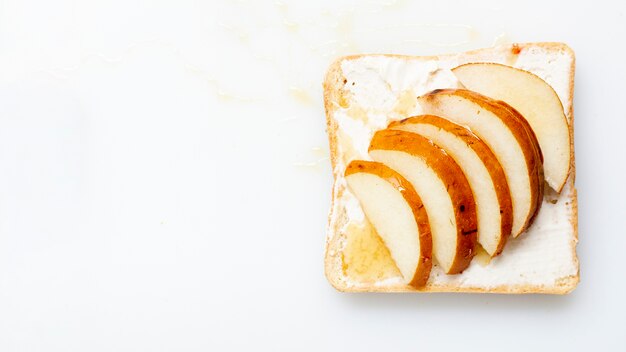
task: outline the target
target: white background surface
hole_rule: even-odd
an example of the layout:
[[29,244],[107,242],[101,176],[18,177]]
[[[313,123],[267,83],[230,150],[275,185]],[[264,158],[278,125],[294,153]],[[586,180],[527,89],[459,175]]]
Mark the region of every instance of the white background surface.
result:
[[[0,1],[0,351],[180,351],[255,350],[488,350],[497,347],[509,350],[626,350],[626,276],[623,270],[626,246],[625,127],[625,6],[616,2],[534,2],[470,1],[455,5],[448,1],[415,2],[386,0],[358,2],[309,1],[300,3],[239,1]],[[581,273],[583,279],[574,293],[566,297],[444,294],[419,295],[339,294],[332,289],[323,276],[323,251],[331,182],[321,88],[324,71],[334,57],[348,53],[378,52],[420,55],[460,51],[514,41],[564,41],[577,53],[575,115]]]

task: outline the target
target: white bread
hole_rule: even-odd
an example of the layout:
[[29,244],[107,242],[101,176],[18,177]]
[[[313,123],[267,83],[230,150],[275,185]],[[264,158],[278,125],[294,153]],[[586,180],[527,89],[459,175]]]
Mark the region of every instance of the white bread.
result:
[[367,146],[374,132],[385,127],[390,122],[421,113],[416,97],[434,89],[459,87],[451,69],[459,65],[472,62],[494,62],[524,69],[542,78],[554,88],[562,102],[570,127],[572,149],[572,163],[568,180],[560,194],[547,192],[535,222],[522,237],[509,240],[502,254],[487,264],[476,257],[467,270],[457,275],[446,275],[435,264],[428,282],[420,291],[435,292],[545,293],[564,294],[574,289],[579,280],[579,266],[576,254],[577,234],[577,204],[573,150],[573,121],[574,53],[566,45],[558,43],[529,43],[497,47],[458,54],[429,57],[415,57],[391,55],[363,55],[340,58],[329,69],[324,84],[324,95],[334,181],[325,255],[325,272],[330,283],[338,290],[352,292],[409,292],[417,290],[401,282],[399,273],[384,246],[367,222],[358,203],[347,187],[343,176],[347,163],[356,159],[368,159]]

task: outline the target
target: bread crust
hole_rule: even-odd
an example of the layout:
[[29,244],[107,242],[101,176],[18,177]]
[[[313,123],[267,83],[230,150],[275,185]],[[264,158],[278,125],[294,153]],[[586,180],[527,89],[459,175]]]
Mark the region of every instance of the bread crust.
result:
[[499,204],[501,220],[500,225],[501,235],[495,252],[493,257],[499,255],[503,250],[508,238],[511,233],[513,217],[512,204],[507,181],[502,167],[491,150],[486,144],[467,129],[446,119],[432,115],[419,115],[395,122],[390,123],[389,128],[403,125],[418,124],[428,124],[441,129],[456,136],[468,146],[481,160],[485,166],[490,176]]
[[345,172],[346,177],[352,174],[363,172],[369,173],[380,177],[389,183],[400,192],[411,208],[418,228],[419,234],[420,251],[418,265],[413,276],[409,282],[410,285],[418,289],[424,286],[428,280],[432,266],[432,236],[427,214],[421,199],[409,181],[405,179],[402,175],[383,164],[378,162],[355,160],[348,165]]
[[[579,270],[573,275],[562,277],[550,285],[517,284],[513,285],[473,286],[450,284],[440,284],[428,283],[418,291],[413,286],[391,283],[353,285],[344,277],[341,265],[342,236],[341,227],[347,223],[345,213],[332,211],[337,207],[336,202],[342,195],[346,188],[338,182],[334,182],[331,196],[331,210],[328,220],[328,233],[325,249],[324,270],[329,283],[340,292],[456,292],[479,293],[516,294],[567,294],[575,289],[580,280]],[[574,231],[571,243],[571,250],[577,269],[579,264],[576,254],[576,245],[578,241],[577,193],[574,186],[575,180],[574,121],[573,106],[575,67],[575,56],[573,50],[563,43],[546,42],[542,43],[520,43],[512,46],[516,51],[537,48],[558,52],[566,52],[572,59],[569,76],[569,93],[566,101],[562,101],[563,105],[568,107],[566,114],[569,120],[571,151],[571,166],[567,184],[569,184],[569,194],[564,195],[571,203],[572,209],[570,220]],[[357,59],[365,55],[352,55],[339,58],[332,63],[327,72],[323,83],[324,93],[324,102],[330,150],[330,159],[335,180],[342,175],[343,171],[338,166],[337,122],[333,118],[334,113],[340,106],[339,102],[343,99],[346,93],[344,89],[345,79],[342,73],[341,66],[342,61]],[[462,58],[461,62],[490,62],[489,56],[493,49],[488,48],[470,51],[460,54],[416,57],[404,55],[386,54],[367,55],[394,58],[417,59],[428,60],[445,59],[461,55],[469,59]],[[480,60],[472,60],[471,57],[483,55]]]
[[387,150],[400,151],[421,158],[439,177],[444,183],[453,206],[457,232],[455,256],[447,274],[458,274],[467,268],[475,254],[475,248],[477,241],[477,221],[475,201],[469,184],[464,174],[456,162],[441,149],[422,136],[414,133],[398,130],[385,129],[377,132],[372,139],[369,150]]

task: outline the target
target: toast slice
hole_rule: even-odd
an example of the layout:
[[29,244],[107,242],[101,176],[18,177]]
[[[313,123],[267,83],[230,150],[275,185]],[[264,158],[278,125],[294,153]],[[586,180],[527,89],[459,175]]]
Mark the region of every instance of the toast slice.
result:
[[493,258],[488,265],[478,255],[464,272],[454,275],[446,275],[441,267],[433,265],[429,280],[419,292],[464,292],[565,294],[574,289],[579,280],[579,266],[576,254],[577,234],[577,204],[573,150],[573,114],[572,110],[575,56],[571,49],[562,43],[528,43],[502,46],[457,54],[426,57],[417,57],[390,55],[362,55],[339,58],[329,69],[324,84],[324,96],[334,181],[328,227],[325,260],[325,272],[329,281],[337,290],[351,292],[412,292],[417,290],[404,282],[382,242],[368,222],[358,201],[347,186],[344,175],[347,165],[353,160],[371,160],[367,148],[375,132],[385,128],[392,122],[424,113],[416,98],[435,89],[464,88],[451,70],[463,64],[479,62],[504,64],[530,72],[546,81],[556,92],[562,104],[570,129],[572,157],[569,175],[560,194],[547,189],[535,221],[521,237],[509,239],[501,255]]

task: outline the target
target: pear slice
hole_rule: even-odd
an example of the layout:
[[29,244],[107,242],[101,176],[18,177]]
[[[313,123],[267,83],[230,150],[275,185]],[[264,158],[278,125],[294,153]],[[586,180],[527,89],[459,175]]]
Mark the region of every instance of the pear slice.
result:
[[406,284],[419,288],[425,285],[428,280],[432,265],[432,240],[430,226],[426,212],[419,196],[409,182],[399,174],[381,163],[357,160],[350,163],[345,172],[346,181],[350,189],[358,199],[366,215],[389,250],[391,255],[402,275]]
[[504,101],[522,114],[532,128],[537,138],[543,154],[545,179],[549,186],[558,192],[560,192],[567,179],[570,169],[572,152],[571,147],[569,125],[561,101],[552,87],[541,78],[527,71],[504,65],[492,63],[471,63],[454,68],[453,72],[466,88],[495,99]]
[[474,198],[470,187],[462,171],[452,158],[426,138],[410,132],[393,130],[382,130],[375,134],[370,144],[369,153],[373,159],[390,167],[407,179],[422,199],[428,215],[433,241],[433,254],[438,263],[447,274],[456,274],[461,272],[470,264],[476,243],[477,222]]
[[509,187],[512,203],[513,213],[512,236],[517,237],[531,224],[539,209],[543,198],[543,171],[541,151],[536,138],[531,128],[521,115],[505,103],[497,101],[472,91],[461,89],[446,89],[433,91],[417,99],[426,114],[438,115],[468,128],[490,148],[502,166]]
[[503,169],[493,153],[486,144],[467,129],[438,116],[430,115],[420,115],[390,124],[389,128],[416,133],[431,140],[455,160],[465,175],[471,187],[476,204],[478,227],[478,241],[488,254],[493,257],[501,253],[511,232],[513,218],[512,213],[512,204],[509,189]]

